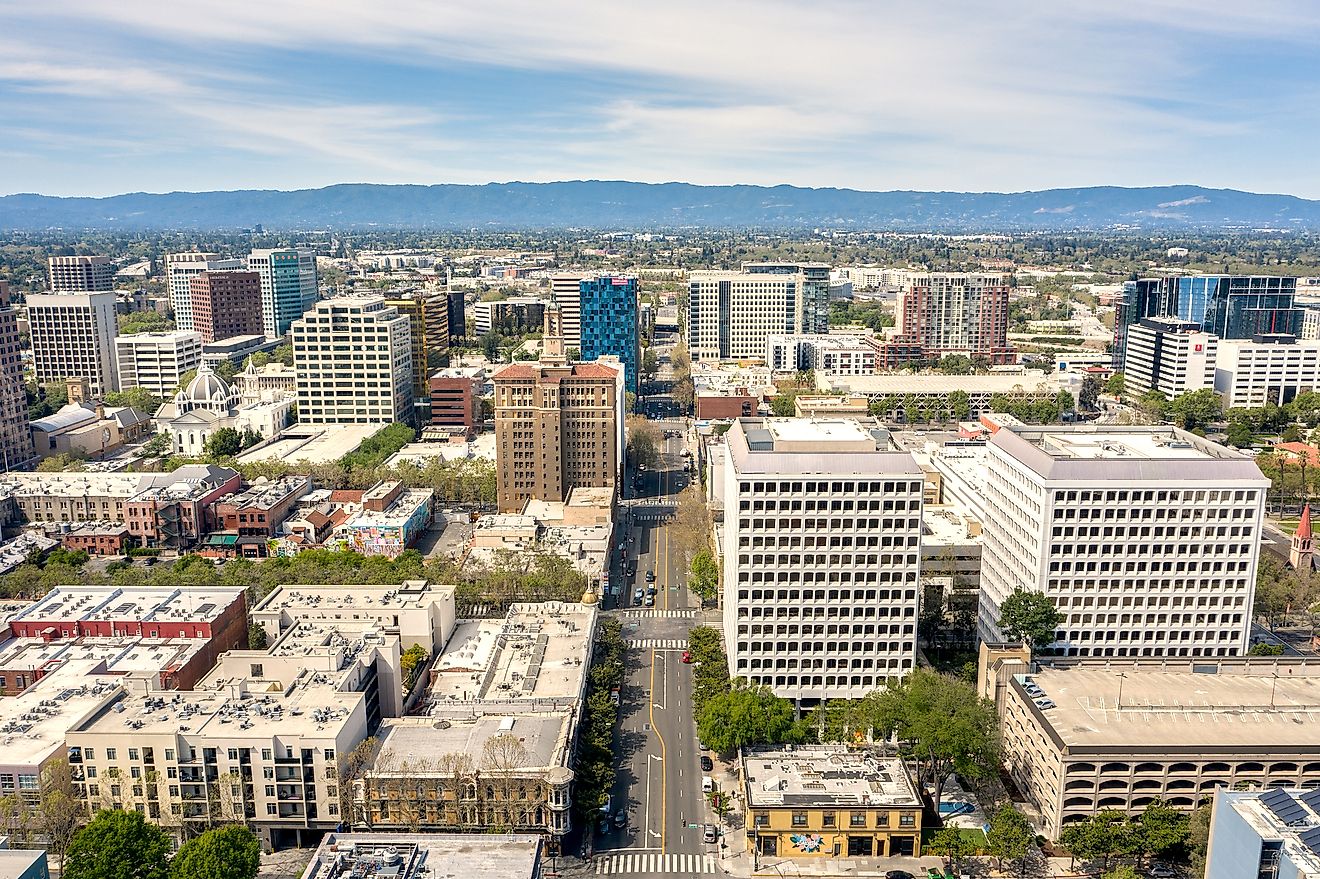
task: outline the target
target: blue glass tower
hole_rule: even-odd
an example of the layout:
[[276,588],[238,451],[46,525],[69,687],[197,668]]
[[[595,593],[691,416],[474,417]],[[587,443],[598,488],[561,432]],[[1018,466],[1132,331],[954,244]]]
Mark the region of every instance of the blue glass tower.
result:
[[603,275],[598,277],[582,279],[579,286],[580,296],[581,357],[585,361],[592,361],[603,355],[617,356],[624,365],[626,390],[638,393],[640,359],[637,290],[637,278]]

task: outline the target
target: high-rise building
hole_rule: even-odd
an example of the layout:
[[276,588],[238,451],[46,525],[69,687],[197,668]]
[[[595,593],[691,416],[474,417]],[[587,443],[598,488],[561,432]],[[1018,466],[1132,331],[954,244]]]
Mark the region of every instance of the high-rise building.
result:
[[284,336],[292,323],[312,308],[317,299],[318,289],[315,254],[312,250],[294,249],[263,249],[252,251],[247,258],[247,269],[259,273],[261,280],[263,326],[264,334],[271,339]]
[[450,368],[434,372],[429,379],[430,423],[433,427],[460,430],[470,436],[476,432],[481,417],[478,396],[486,372],[481,368]]
[[49,258],[49,269],[50,291],[54,293],[83,293],[112,291],[115,269],[107,256],[56,256]]
[[1015,354],[1007,342],[1009,278],[1001,274],[937,273],[908,273],[897,296],[896,313],[897,332],[891,345],[886,347],[885,366],[898,366],[918,350],[920,359],[936,359],[953,353],[986,360],[991,364],[1012,363]]
[[1218,338],[1203,331],[1200,324],[1169,318],[1147,318],[1131,326],[1128,331],[1125,375],[1125,392],[1135,398],[1150,390],[1157,390],[1171,398],[1187,392],[1214,387]]
[[1236,656],[1247,651],[1268,481],[1252,459],[1190,433],[1170,427],[1085,426],[1003,427],[988,439],[984,488],[989,515],[984,523],[979,628],[982,641],[1004,641],[999,612],[1005,600],[1017,589],[1044,593],[1062,615],[1051,651],[1066,656]]
[[304,316],[289,326],[297,380],[298,421],[305,424],[356,424],[412,422],[413,410],[411,341],[408,317],[387,305],[382,297],[342,297],[319,302]]
[[466,337],[467,333],[465,310],[465,294],[463,290],[451,290],[447,292],[448,310],[448,324],[451,341],[460,340]]
[[191,328],[200,335],[202,342],[208,344],[238,336],[254,336],[264,333],[260,276],[257,272],[238,271],[210,272],[205,270],[188,278]]
[[16,310],[11,301],[8,283],[0,279],[0,468],[5,472],[26,465],[34,456],[28,422],[28,416],[24,384],[22,353]]
[[[639,391],[640,347],[636,277],[602,275],[581,280],[579,294],[579,341],[580,359],[589,363],[603,356],[616,356],[624,366],[625,389],[635,394]],[[569,346],[567,332],[564,345]]]
[[571,351],[575,349],[580,351],[582,346],[581,327],[582,287],[582,276],[578,274],[554,275],[550,280],[552,297],[559,307],[563,329],[565,350]]
[[1261,334],[1297,335],[1302,331],[1304,309],[1295,305],[1297,279],[1293,277],[1207,275],[1143,279],[1126,283],[1116,306],[1113,352],[1115,368],[1124,369],[1129,327],[1146,317],[1170,317],[1200,325],[1203,331],[1224,340],[1248,339]]
[[769,335],[824,333],[828,331],[829,266],[822,264],[774,264],[744,263],[740,271],[697,271],[689,274],[688,343],[692,360],[760,359],[765,355],[765,340]]
[[179,387],[183,377],[201,364],[202,338],[197,332],[173,331],[169,332],[143,333],[115,337],[115,348],[118,377],[118,387],[122,390],[134,387],[142,387],[157,397],[169,397]]
[[221,259],[218,254],[192,251],[170,254],[165,257],[166,275],[171,307],[177,329],[187,331],[194,330],[192,310],[191,278],[204,272],[212,273],[246,271],[247,259]]
[[428,393],[428,378],[431,372],[443,366],[449,350],[449,316],[448,299],[445,293],[427,293],[416,291],[410,295],[386,298],[386,305],[409,317],[412,349],[413,373],[412,380],[414,396],[419,400],[424,400]]
[[811,705],[825,699],[857,698],[908,674],[914,666],[920,583],[923,473],[909,452],[895,450],[878,422],[847,419],[741,419],[725,434],[723,496],[725,514],[723,624],[731,674],[772,688],[777,695]]
[[558,310],[554,305],[546,309],[542,356],[539,363],[517,363],[494,374],[498,500],[501,512],[520,512],[529,499],[563,502],[574,488],[605,487],[616,491],[625,447],[622,439],[624,394],[622,368],[601,363],[571,363],[566,359]]
[[38,383],[77,378],[86,380],[88,393],[98,397],[115,389],[114,341],[117,331],[115,296],[112,292],[28,295],[27,300],[27,317],[29,325],[35,377]]

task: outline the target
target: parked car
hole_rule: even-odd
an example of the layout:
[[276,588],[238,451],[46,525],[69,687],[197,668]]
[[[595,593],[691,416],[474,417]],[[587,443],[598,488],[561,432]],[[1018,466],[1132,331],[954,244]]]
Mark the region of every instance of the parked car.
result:
[[620,809],[615,812],[613,820],[614,826],[617,828],[624,828],[627,823],[627,814],[624,809]]
[[644,600],[644,606],[649,607],[653,607],[655,604],[655,595],[647,595]]
[[645,577],[646,582],[651,583],[655,582],[656,578],[655,574],[653,570],[647,570]]
[[885,879],[916,879],[912,873],[902,870],[891,870],[884,873]]
[[1177,869],[1170,865],[1159,863],[1152,863],[1146,871],[1146,875],[1155,879],[1177,879],[1182,875]]
[[703,793],[711,793],[714,789],[714,779],[708,776],[703,776],[702,783],[702,789]]
[[713,760],[708,756],[704,754],[700,756],[700,767],[703,772],[708,772],[713,771]]
[[705,824],[703,828],[703,842],[709,844],[717,842],[718,838],[718,831],[715,825],[711,824]]
[[634,593],[634,605],[641,605],[645,596],[643,589],[637,588]]
[[646,594],[649,596],[655,596],[657,593],[657,589],[655,585],[649,585],[646,589]]

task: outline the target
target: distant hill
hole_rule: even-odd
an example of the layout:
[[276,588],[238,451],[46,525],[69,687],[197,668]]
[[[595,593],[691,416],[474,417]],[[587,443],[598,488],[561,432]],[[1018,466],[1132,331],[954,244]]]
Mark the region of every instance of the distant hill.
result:
[[608,181],[569,181],[539,184],[521,183],[414,185],[345,184],[291,192],[268,190],[152,194],[134,193],[102,198],[73,198],[18,194],[0,197],[0,229],[242,229],[260,224],[268,229],[381,228],[437,229],[664,228],[845,228],[879,230],[990,231],[1140,228],[1220,230],[1238,228],[1320,229],[1320,200],[1183,185],[1139,188],[1095,187],[1017,193],[883,192],[779,186],[701,186],[679,183],[654,184]]

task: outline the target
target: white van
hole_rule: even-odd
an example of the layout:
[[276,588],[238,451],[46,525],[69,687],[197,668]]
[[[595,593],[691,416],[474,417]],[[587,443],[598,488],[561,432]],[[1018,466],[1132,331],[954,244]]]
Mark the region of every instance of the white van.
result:
[[711,793],[714,789],[714,780],[708,776],[703,776],[702,783],[702,789],[703,793]]

